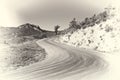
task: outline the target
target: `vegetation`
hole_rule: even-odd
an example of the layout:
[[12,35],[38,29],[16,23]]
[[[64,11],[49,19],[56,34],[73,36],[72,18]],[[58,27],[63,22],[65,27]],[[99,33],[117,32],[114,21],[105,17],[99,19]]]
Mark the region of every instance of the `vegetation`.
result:
[[70,25],[69,23],[70,28],[78,28],[79,26],[77,23],[77,22],[75,17],[70,23]]
[[[119,28],[120,17],[119,12],[120,14],[119,7],[118,9],[116,8],[106,8],[107,11],[104,11],[104,12],[97,15],[94,15],[90,18],[85,18],[85,20],[79,23],[81,24],[78,25],[82,26],[80,28],[76,27],[73,26],[69,28],[68,31],[69,31],[67,34],[60,36],[58,40],[63,43],[73,46],[81,48],[89,49],[105,52],[115,52],[120,50],[120,46],[116,44],[120,44],[120,26]],[[78,23],[75,19],[71,22],[74,22],[74,25],[77,25]],[[70,32],[69,30],[71,30],[74,32]]]
[[55,26],[54,30],[55,28],[55,34],[58,35],[58,29],[61,27],[58,25],[56,26]]
[[[5,53],[1,52],[4,54],[7,54],[8,56],[0,58],[0,60],[4,58],[4,62],[5,61],[8,63],[3,67],[10,67],[17,68],[22,66],[26,66],[39,61],[43,60],[45,58],[46,54],[45,50],[38,46],[35,41],[39,39],[47,38],[50,37],[61,34],[66,34],[70,32],[70,34],[71,34],[77,30],[80,29],[86,29],[88,27],[92,27],[96,25],[94,24],[98,24],[107,20],[108,18],[108,16],[107,11],[104,11],[104,12],[97,15],[95,13],[92,17],[88,18],[85,18],[83,21],[79,22],[78,22],[75,17],[71,22],[70,21],[69,28],[62,31],[58,31],[60,27],[59,25],[55,26],[54,29],[56,31],[49,31],[41,29],[40,26],[27,23],[15,28],[16,27],[1,27],[0,30],[1,34],[0,35],[0,44],[8,47],[10,48],[5,48]],[[107,32],[109,32],[113,30],[113,29],[108,26],[105,30]],[[70,39],[71,35],[68,35],[68,39]],[[88,40],[89,43],[92,43],[92,41]],[[91,30],[92,34],[93,33],[95,32]],[[84,33],[84,36],[88,34]],[[1,64],[0,68],[2,66]],[[102,26],[101,24],[100,26]],[[7,50],[8,49],[10,50]]]
[[[17,68],[27,66],[34,63],[38,62],[42,60],[46,57],[46,53],[45,50],[36,44],[36,40],[39,39],[47,37],[46,35],[48,34],[48,33],[53,33],[48,31],[42,30],[39,26],[28,24],[29,23],[22,25],[16,28],[12,27],[1,27],[0,30],[0,46],[3,46],[0,48],[0,52],[2,56],[0,56],[0,61],[1,63],[0,68],[0,72],[3,71],[17,69]],[[50,35],[52,34],[49,34]]]
[[70,21],[69,28],[62,31],[61,30],[61,34],[65,34],[70,32],[71,33],[72,33],[77,30],[80,29],[86,29],[88,27],[92,27],[96,24],[98,24],[105,21],[109,18],[107,10],[105,10],[105,11],[97,15],[95,14],[91,17],[88,18],[88,17],[83,20],[84,21],[78,22],[75,17],[71,22]]

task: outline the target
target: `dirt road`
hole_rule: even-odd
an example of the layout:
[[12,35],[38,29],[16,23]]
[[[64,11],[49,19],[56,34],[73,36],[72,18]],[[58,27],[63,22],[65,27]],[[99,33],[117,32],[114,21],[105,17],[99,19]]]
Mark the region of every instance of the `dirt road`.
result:
[[91,50],[80,49],[72,47],[58,43],[55,42],[51,40],[43,39],[45,40],[41,40],[37,41],[38,45],[45,49],[48,54],[46,58],[46,59],[41,62],[36,63],[32,65],[19,69],[15,71],[10,72],[3,75],[1,75],[0,80],[86,80],[82,78],[95,74],[100,73],[106,69],[107,65],[105,61],[101,58],[101,55],[97,55],[97,52],[89,51]]

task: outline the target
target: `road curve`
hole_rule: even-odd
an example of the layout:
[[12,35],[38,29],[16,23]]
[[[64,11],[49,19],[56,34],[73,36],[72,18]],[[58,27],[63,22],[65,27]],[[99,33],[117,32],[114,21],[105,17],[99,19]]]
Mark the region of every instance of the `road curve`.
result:
[[55,42],[51,40],[45,39],[43,40],[41,40],[37,41],[38,45],[39,45],[45,49],[48,54],[46,58],[46,59],[41,62],[36,63],[32,65],[19,69],[15,71],[10,72],[0,76],[0,80],[61,80],[67,77],[75,75],[79,75],[81,77],[96,73],[96,72],[100,72],[105,69],[107,65],[105,61],[99,56],[98,56],[96,52],[84,50],[85,49],[80,49],[72,47],[58,43]]

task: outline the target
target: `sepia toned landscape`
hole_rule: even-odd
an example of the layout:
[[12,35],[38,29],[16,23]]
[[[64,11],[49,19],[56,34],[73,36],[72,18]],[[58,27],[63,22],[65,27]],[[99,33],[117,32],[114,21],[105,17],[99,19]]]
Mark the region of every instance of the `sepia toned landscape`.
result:
[[[61,16],[65,16],[61,13],[62,14],[58,17],[56,17],[56,22],[53,20],[56,24],[54,24],[53,28],[49,27],[43,27],[40,25],[33,22],[29,22],[31,17],[34,21],[34,17],[36,20],[38,18],[36,16],[40,17],[42,13],[38,16],[39,12],[38,10],[38,13],[33,12],[38,9],[38,6],[35,6],[34,11],[31,7],[32,6],[32,2],[30,2],[31,6],[25,7],[27,6],[25,6],[27,2],[26,0],[24,4],[20,4],[20,11],[23,10],[23,12],[19,12],[22,17],[25,16],[25,23],[18,26],[0,26],[0,80],[119,80],[120,78],[119,76],[120,72],[119,68],[120,66],[119,59],[120,61],[120,53],[119,55],[120,49],[120,15],[120,8],[118,5],[112,4],[109,5],[103,9],[103,10],[93,14],[88,16],[84,15],[85,16],[87,16],[83,19],[79,20],[79,18],[75,16],[68,15],[72,17],[71,21],[66,21],[69,22],[67,28],[62,26],[58,24],[57,19],[58,18],[62,19],[64,23],[64,21]],[[59,10],[66,9],[57,5],[56,4],[59,4],[56,1],[55,7],[56,6],[55,10],[58,9],[57,13],[56,15],[51,14],[56,12],[52,5],[53,10],[54,11],[49,13],[45,13],[46,18],[47,17],[49,16],[48,20],[51,19],[51,22],[52,21],[51,17],[58,16],[59,12]],[[74,8],[70,8],[70,11],[75,11]],[[51,10],[51,6],[47,11]],[[32,9],[29,10],[29,7]],[[30,15],[26,16],[26,14]],[[48,15],[46,16],[46,14],[50,14]],[[75,14],[73,15],[77,15],[79,14]],[[49,21],[45,21],[49,23]],[[37,5],[37,2],[35,2],[36,4]],[[30,18],[27,18],[26,17],[30,17]],[[44,18],[43,21],[45,20]],[[51,25],[50,23],[49,26]]]

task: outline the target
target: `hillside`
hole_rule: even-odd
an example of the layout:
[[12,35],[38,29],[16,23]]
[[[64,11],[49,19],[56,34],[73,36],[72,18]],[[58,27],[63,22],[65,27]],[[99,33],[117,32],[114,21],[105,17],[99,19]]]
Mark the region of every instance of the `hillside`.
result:
[[86,29],[86,28],[95,26],[95,24],[100,24],[100,23],[105,21],[109,18],[108,11],[109,10],[106,10],[96,15],[95,13],[92,17],[87,17],[82,21],[78,22],[75,17],[71,22],[70,21],[69,28],[65,29],[66,30],[61,31],[61,34],[72,33],[77,30],[80,29]]
[[50,31],[47,31],[42,29],[38,26],[32,24],[26,23],[28,24],[24,24],[17,27],[0,27],[0,61],[1,63],[0,68],[0,72],[5,72],[10,70],[14,70],[19,68],[22,67],[27,66],[34,63],[44,60],[46,56],[46,53],[44,49],[39,46],[36,42],[36,40],[45,38],[50,37],[54,35],[54,32]]
[[75,24],[75,20],[74,19],[72,24],[74,24],[68,29],[71,29],[71,31],[67,30],[69,31],[65,34],[59,37],[59,41],[66,44],[82,48],[98,50],[99,51],[107,52],[116,51],[120,50],[120,45],[117,44],[120,44],[120,18],[119,14],[120,14],[119,8],[109,7],[107,8],[106,8],[104,12],[99,14],[96,16],[94,15],[93,17],[89,18],[87,18],[78,25],[79,24]]
[[[41,39],[42,37],[40,36],[44,35],[43,34],[47,36],[52,33],[52,35],[50,36],[52,36],[54,32],[41,29],[39,26],[27,23],[22,25],[21,25],[17,27],[0,27],[0,31],[3,32],[3,33],[8,35],[8,37],[12,37],[10,36],[14,37],[27,36],[35,36],[35,35],[40,37]],[[48,33],[50,34],[45,34]],[[4,33],[5,32],[7,33]]]

